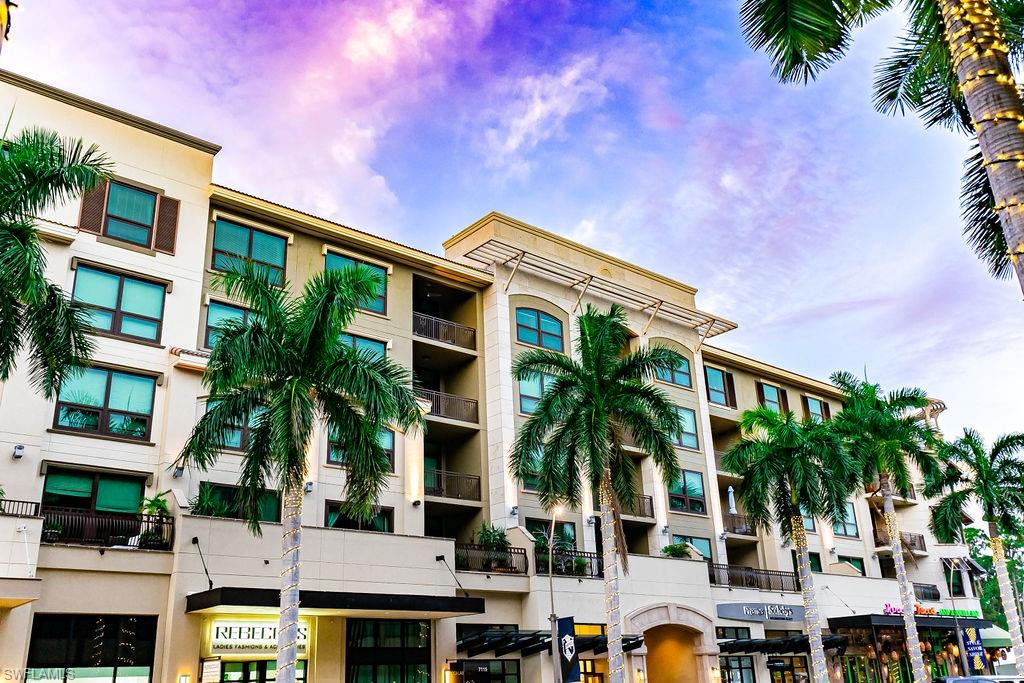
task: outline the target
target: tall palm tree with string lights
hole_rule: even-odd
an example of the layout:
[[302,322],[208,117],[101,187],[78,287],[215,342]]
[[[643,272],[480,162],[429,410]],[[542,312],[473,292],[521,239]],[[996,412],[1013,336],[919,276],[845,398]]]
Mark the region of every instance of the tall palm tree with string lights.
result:
[[1024,9],[1018,0],[744,0],[740,9],[743,31],[751,47],[768,53],[779,81],[807,83],[845,55],[856,29],[886,10],[901,10],[906,22],[894,48],[877,66],[873,100],[877,110],[887,113],[916,112],[928,126],[940,125],[976,138],[977,150],[966,162],[961,196],[966,237],[995,277],[1007,277],[1015,272],[1024,290],[1024,162],[1024,106],[1013,70],[1024,65]]
[[813,683],[828,683],[829,677],[803,515],[834,522],[843,519],[847,498],[857,487],[857,469],[842,440],[830,423],[812,419],[798,420],[791,411],[779,412],[766,406],[743,412],[739,424],[742,437],[723,456],[723,468],[741,477],[740,498],[745,513],[754,529],[770,528],[777,524],[785,539],[793,541],[811,654]]
[[1024,676],[1024,639],[1018,610],[1002,540],[1004,534],[1021,534],[1024,530],[1020,515],[1024,502],[1024,433],[1007,434],[997,438],[988,450],[979,432],[965,428],[963,435],[955,441],[941,443],[938,449],[940,466],[926,482],[924,495],[940,500],[932,509],[930,528],[941,543],[963,542],[963,521],[967,506],[972,502],[980,506],[988,526],[989,541],[1001,600],[1009,628],[1018,676]]
[[903,540],[893,500],[895,495],[909,496],[914,487],[912,470],[917,469],[926,479],[934,475],[938,467],[936,456],[937,436],[927,418],[927,410],[931,403],[924,391],[917,388],[902,388],[885,394],[879,385],[862,380],[847,372],[835,372],[830,379],[844,394],[843,409],[833,420],[834,427],[843,438],[857,464],[862,486],[880,491],[882,498],[886,538],[890,544],[898,582],[912,673],[915,683],[927,683],[928,678],[924,665],[914,613],[915,594],[906,569]]
[[365,349],[358,350],[342,342],[343,331],[353,320],[360,305],[375,298],[380,287],[379,276],[360,266],[320,272],[308,280],[299,296],[289,296],[287,283],[283,287],[252,262],[243,262],[217,277],[214,285],[252,311],[245,321],[226,320],[220,326],[202,381],[208,390],[207,411],[198,421],[177,462],[205,471],[215,464],[223,448],[242,425],[249,425],[249,436],[241,453],[237,503],[253,534],[260,535],[260,512],[268,488],[280,489],[283,499],[282,564],[277,664],[277,683],[294,683],[296,674],[303,488],[307,472],[307,452],[315,431],[324,425],[343,451],[346,470],[342,512],[355,519],[369,521],[387,482],[391,467],[389,457],[380,442],[381,431],[390,427],[408,431],[420,427],[423,418],[414,395],[409,371],[390,359]]
[[625,682],[619,597],[619,560],[624,572],[628,572],[628,558],[621,518],[623,508],[632,509],[637,499],[637,465],[624,447],[627,440],[651,457],[667,486],[678,482],[679,466],[672,438],[681,431],[679,412],[667,394],[651,382],[657,371],[670,371],[685,362],[677,351],[656,346],[625,353],[630,337],[624,308],[614,303],[606,313],[589,304],[577,318],[579,335],[575,343],[575,357],[538,348],[518,355],[513,368],[513,379],[523,382],[545,374],[549,378],[542,397],[516,437],[510,460],[512,474],[518,482],[536,481],[539,500],[549,511],[562,504],[578,508],[584,488],[598,491],[601,523],[604,582],[607,612],[609,683]]

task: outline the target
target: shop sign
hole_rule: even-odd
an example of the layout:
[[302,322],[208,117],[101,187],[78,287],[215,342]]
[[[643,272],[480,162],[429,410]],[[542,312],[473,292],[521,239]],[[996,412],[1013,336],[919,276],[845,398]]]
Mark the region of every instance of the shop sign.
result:
[[[272,655],[277,653],[278,645],[277,641],[278,621],[240,620],[231,620],[215,619],[211,625],[211,655]],[[297,648],[300,655],[305,654],[309,635],[309,623],[300,619],[298,626]]]
[[[915,616],[940,616],[970,618],[978,618],[979,614],[976,610],[972,610],[941,608],[937,609],[924,606],[917,602],[914,611]],[[901,606],[890,603],[885,603],[883,610],[883,614],[891,616],[901,616],[904,612]]]
[[984,671],[986,662],[984,645],[983,645],[979,630],[975,628],[962,629],[962,636],[965,652],[973,670],[977,670]]
[[726,603],[717,605],[717,614],[719,618],[746,621],[762,622],[769,621],[803,621],[805,617],[804,607],[799,605],[791,605],[776,603]]
[[792,668],[792,664],[784,659],[774,658],[769,658],[766,662],[766,666],[769,671],[787,671]]

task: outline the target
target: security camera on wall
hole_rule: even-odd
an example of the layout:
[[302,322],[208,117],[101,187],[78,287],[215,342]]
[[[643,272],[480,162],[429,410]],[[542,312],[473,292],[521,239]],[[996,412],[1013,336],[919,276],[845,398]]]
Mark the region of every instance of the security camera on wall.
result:
[[13,459],[16,460],[22,459],[26,453],[26,449],[25,445],[21,444],[17,444],[14,448],[13,453]]

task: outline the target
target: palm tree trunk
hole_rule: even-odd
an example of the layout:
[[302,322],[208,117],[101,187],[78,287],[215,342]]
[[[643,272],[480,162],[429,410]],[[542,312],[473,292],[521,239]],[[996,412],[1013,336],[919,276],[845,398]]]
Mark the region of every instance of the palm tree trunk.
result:
[[974,124],[1003,231],[1020,285],[1024,289],[1024,226],[1024,162],[1024,106],[1008,61],[1006,39],[988,0],[940,0],[946,38],[964,97]]
[[990,543],[1000,596],[1006,617],[1011,638],[1013,652],[1018,676],[1024,676],[1024,638],[1022,634],[1020,618],[1009,573],[1004,546],[997,527],[994,523],[989,522]]
[[916,598],[912,583],[907,574],[903,553],[902,541],[893,501],[893,489],[889,475],[884,473],[880,476],[881,490],[883,497],[883,506],[884,518],[897,578],[906,635],[906,642],[911,663],[914,683],[928,683],[929,679],[925,669],[915,617]]
[[612,499],[613,495],[611,485],[610,475],[606,472],[600,486],[600,500],[605,601],[607,624],[609,683],[625,683],[622,644],[622,630],[619,591],[618,557]]
[[812,667],[811,666],[812,683],[829,683],[828,668],[823,644],[822,629],[811,569],[807,538],[802,515],[793,515],[790,520],[797,559],[797,570],[805,613],[805,626],[808,632]]
[[295,683],[296,675],[295,669],[297,657],[300,567],[302,491],[290,486],[284,493],[284,515],[282,535],[282,562],[277,663],[277,683]]

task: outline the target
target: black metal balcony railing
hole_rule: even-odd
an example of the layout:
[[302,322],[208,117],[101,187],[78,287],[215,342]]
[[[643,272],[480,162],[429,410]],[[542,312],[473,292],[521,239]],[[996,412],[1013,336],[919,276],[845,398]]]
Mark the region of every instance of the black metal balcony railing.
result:
[[739,588],[751,588],[763,590],[778,591],[799,592],[798,576],[792,572],[759,569],[714,563],[708,563],[709,580],[711,584]]
[[464,500],[481,501],[481,481],[479,476],[441,470],[427,470],[424,475],[424,487],[426,495]]
[[[901,540],[904,547],[913,552],[927,552],[926,540],[922,534],[909,532],[901,532]],[[887,547],[892,545],[891,541],[887,532],[883,529],[875,527],[874,532],[875,547]]]
[[493,573],[522,574],[528,574],[528,562],[526,552],[523,548],[490,549],[480,545],[455,543],[455,564],[456,570],[467,571],[477,571]]
[[413,335],[473,350],[476,348],[476,332],[474,328],[450,321],[421,313],[413,312]]
[[623,512],[628,515],[636,517],[649,518],[654,519],[653,499],[650,495],[638,495],[633,505],[628,509]]
[[154,550],[171,550],[174,537],[174,518],[170,517],[136,514],[125,514],[94,512],[68,508],[46,507],[42,510],[43,521],[42,543],[56,543],[110,547],[121,546]]
[[936,602],[941,601],[941,595],[937,586],[933,584],[914,583],[913,586],[916,599],[922,601],[929,601]]
[[535,552],[536,573],[543,575],[549,574],[549,564],[555,576],[570,576],[598,578],[603,577],[603,560],[600,553],[575,550],[555,550],[554,555],[550,557],[546,547],[536,547]]
[[30,517],[35,517],[39,515],[39,503],[31,501],[17,500],[4,498],[0,500],[0,515],[7,516]]
[[417,396],[431,403],[429,414],[461,421],[474,423],[478,422],[478,402],[473,399],[428,389],[419,388],[415,390]]
[[751,536],[755,535],[753,527],[745,515],[726,513],[723,517],[725,531],[735,534]]

